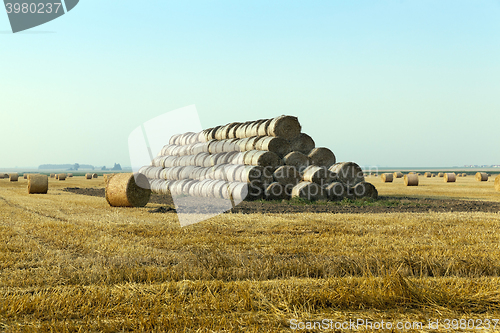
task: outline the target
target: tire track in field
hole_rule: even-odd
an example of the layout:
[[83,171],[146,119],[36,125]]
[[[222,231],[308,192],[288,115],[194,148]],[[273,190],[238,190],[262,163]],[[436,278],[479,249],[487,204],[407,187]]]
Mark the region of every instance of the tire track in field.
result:
[[0,195],[0,200],[4,201],[5,203],[11,207],[12,207],[31,213],[44,217],[63,222],[69,222],[69,220],[55,216],[50,215],[34,210],[27,208],[17,204],[11,202],[5,198],[1,196]]

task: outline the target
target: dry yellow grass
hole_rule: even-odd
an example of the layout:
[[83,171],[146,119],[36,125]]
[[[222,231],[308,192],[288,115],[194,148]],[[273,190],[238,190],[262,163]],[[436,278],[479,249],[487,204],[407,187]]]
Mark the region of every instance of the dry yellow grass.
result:
[[377,177],[370,176],[366,177],[366,181],[376,184],[380,196],[407,196],[423,198],[439,198],[462,199],[477,200],[496,201],[500,201],[500,196],[498,192],[495,192],[494,184],[495,174],[487,182],[479,182],[475,181],[474,177],[463,177],[459,179],[454,183],[443,183],[443,179],[438,177],[432,178],[420,177],[418,187],[405,187],[403,179],[394,179],[393,183],[380,183]]
[[[307,320],[332,319],[342,321],[355,318],[418,321],[448,318],[500,318],[500,214],[482,213],[360,214],[225,214],[192,226],[181,228],[174,214],[152,214],[148,212],[154,205],[143,208],[112,208],[101,198],[77,195],[61,191],[61,187],[104,187],[104,180],[85,181],[82,177],[73,177],[63,184],[51,179],[48,195],[29,196],[26,192],[26,181],[15,184],[0,179],[0,331],[64,331],[249,332],[289,332],[290,319]],[[378,192],[423,196],[435,192],[442,197],[451,197],[465,179],[450,185],[427,177],[420,186],[407,189],[398,178],[393,184],[377,184]],[[463,190],[464,197],[493,200],[495,195],[492,182],[478,183],[470,177],[472,185]],[[489,184],[494,195],[484,192],[483,184]]]

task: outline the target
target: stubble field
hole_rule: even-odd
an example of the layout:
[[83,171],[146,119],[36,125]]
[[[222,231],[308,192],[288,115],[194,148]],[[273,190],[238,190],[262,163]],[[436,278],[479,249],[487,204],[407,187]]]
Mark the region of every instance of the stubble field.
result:
[[[66,331],[117,332],[124,331],[167,332],[288,332],[292,323],[329,319],[340,322],[361,320],[410,323],[415,327],[404,331],[446,331],[444,319],[473,319],[476,326],[480,320],[500,318],[500,212],[441,212],[341,213],[225,214],[182,229],[174,214],[154,214],[149,211],[162,205],[154,203],[139,209],[111,208],[103,198],[64,192],[65,187],[104,187],[103,179],[85,180],[80,176],[64,181],[51,180],[48,195],[27,195],[25,179],[15,183],[0,179],[0,329],[8,332],[27,331]],[[500,193],[494,191],[492,181],[480,183],[469,176],[446,185],[441,178],[422,178],[420,187],[405,187],[401,179],[383,185],[377,177],[368,177],[377,187],[383,200],[398,200],[402,197],[500,202]],[[443,322],[439,330],[430,330],[428,320]],[[325,329],[305,330],[305,332],[336,331]]]

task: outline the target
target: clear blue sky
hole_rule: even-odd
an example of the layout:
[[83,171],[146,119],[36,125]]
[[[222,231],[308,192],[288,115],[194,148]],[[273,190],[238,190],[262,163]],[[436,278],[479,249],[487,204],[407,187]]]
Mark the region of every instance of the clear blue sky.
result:
[[31,166],[47,163],[84,163],[112,166],[115,161],[129,166],[128,136],[137,126],[162,113],[195,104],[203,127],[288,114],[299,116],[304,131],[312,135],[318,146],[330,147],[340,161],[355,161],[362,165],[414,167],[474,164],[500,164],[499,134],[500,114],[500,1],[496,0],[303,1],[177,1],[82,0],[71,12],[53,21],[23,33],[11,34],[7,14],[0,14],[0,125],[0,167]]

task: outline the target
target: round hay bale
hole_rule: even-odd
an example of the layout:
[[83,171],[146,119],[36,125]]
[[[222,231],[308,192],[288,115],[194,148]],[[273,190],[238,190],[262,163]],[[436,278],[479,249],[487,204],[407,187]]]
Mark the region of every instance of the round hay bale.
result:
[[28,193],[31,194],[46,194],[48,191],[48,176],[46,175],[42,175],[39,174],[35,175],[31,175],[28,179]]
[[488,177],[489,178],[487,173],[481,172],[477,172],[475,175],[475,180],[478,181],[482,182],[483,181],[488,181]]
[[432,177],[436,177],[436,174],[432,174]]
[[335,201],[339,201],[343,199],[346,195],[346,187],[343,183],[339,182],[334,182],[330,184],[325,188],[325,193],[328,199],[328,200]]
[[[265,196],[266,200],[287,200],[291,198],[291,191],[289,190],[287,192],[287,187],[277,182],[274,182],[265,188]],[[293,188],[293,187],[288,186],[289,189]]]
[[463,174],[459,173],[455,175],[458,177],[462,177],[462,175]]
[[266,167],[276,167],[280,166],[282,162],[280,158],[274,152],[268,151],[254,151],[255,153],[251,155],[251,163],[246,163],[244,164],[256,165]]
[[231,198],[236,201],[242,201],[246,199],[248,195],[249,188],[249,184],[247,183],[234,182],[230,182],[228,188],[228,192]]
[[440,172],[439,174],[438,172],[438,177],[444,177],[444,173]]
[[419,178],[418,175],[414,174],[408,174],[404,176],[404,182],[406,186],[418,186],[419,182]]
[[324,186],[338,180],[336,173],[329,170],[325,167],[316,166],[312,165],[304,170],[303,176],[303,180],[307,182],[312,182],[318,184],[323,187]]
[[92,176],[94,178],[98,178],[98,174],[97,173],[93,173]]
[[270,173],[268,169],[260,166],[244,166],[244,168],[240,168],[235,171],[234,177],[235,181],[242,182],[246,182],[251,183],[249,182],[259,181],[263,183],[268,184],[272,182],[273,178],[272,173]]
[[65,181],[67,177],[68,176],[64,173],[59,174],[57,175],[57,179],[60,181]]
[[248,184],[248,194],[245,200],[249,201],[260,200],[258,199],[263,199],[265,195],[265,186],[262,182],[257,180],[258,181],[253,181],[249,183]]
[[448,183],[450,182],[454,182],[456,181],[456,177],[455,173],[445,173],[444,176],[444,182]]
[[1,173],[0,174],[0,179],[4,179],[5,178],[5,174]]
[[467,174],[466,173],[462,173],[462,177],[467,177]]
[[183,135],[181,134],[176,134],[172,136],[171,137],[169,140],[169,144],[174,145],[178,145],[179,143],[179,138]]
[[[251,137],[246,140],[246,144],[244,148],[244,151],[255,150],[268,150],[266,149],[259,149],[256,147],[257,143],[262,137],[254,136],[252,137]],[[241,147],[241,145],[238,146]]]
[[495,179],[495,181],[494,186],[496,191],[500,192],[500,175],[498,175]]
[[292,198],[299,198],[306,199],[312,201],[321,200],[325,200],[326,196],[324,191],[322,187],[315,183],[311,182],[303,181],[294,186],[292,190]]
[[23,174],[23,179],[27,180],[28,178],[28,174],[26,173]]
[[308,135],[304,133],[300,133],[297,137],[291,140],[290,141],[290,147],[291,151],[298,151],[304,154],[308,154],[309,152],[315,148],[315,143],[313,139]]
[[394,172],[393,177],[394,178],[403,178],[403,176],[404,176],[402,172]]
[[281,137],[288,140],[292,140],[293,139],[300,135],[301,131],[301,126],[299,122],[297,117],[283,115],[272,119],[267,129],[267,134],[270,136]]
[[13,173],[9,174],[9,180],[12,182],[17,182],[19,178],[19,174],[17,173]]
[[394,176],[394,174],[392,173],[385,173],[381,174],[381,181],[384,183],[393,182]]
[[377,199],[378,197],[378,192],[374,185],[370,183],[364,181],[357,184],[353,187],[353,191],[354,197],[358,199],[361,198],[368,198]]
[[259,121],[254,122],[254,123],[247,127],[246,132],[246,137],[253,137],[258,136],[258,130],[260,123],[260,121]]
[[270,151],[275,153],[281,158],[282,158],[291,151],[291,147],[289,142],[283,138],[275,137],[260,137],[255,141],[255,149],[257,150]]
[[432,176],[430,172],[425,172],[424,176],[428,178],[432,178],[430,177]]
[[327,167],[328,168],[336,163],[336,158],[332,151],[327,148],[321,147],[319,148],[315,148],[309,152],[308,156],[312,165]]
[[332,165],[329,170],[337,174],[338,180],[347,185],[352,187],[358,183],[364,181],[363,171],[359,165],[353,162],[343,162]]
[[286,166],[287,165],[295,167],[299,172],[303,172],[310,164],[310,160],[308,156],[302,153],[297,151],[293,151],[286,155],[283,159],[283,160]]
[[93,174],[88,173],[85,175],[85,179],[88,179],[86,180],[91,179],[93,178],[92,175]]
[[268,130],[269,126],[272,121],[272,119],[267,119],[260,123],[258,129],[258,135],[261,136],[268,136]]
[[273,173],[273,177],[275,181],[284,186],[289,185],[295,186],[297,184],[302,180],[302,176],[301,175],[294,166],[285,165],[280,167]]
[[68,178],[72,178],[73,177],[73,173],[68,173],[67,176]]
[[112,177],[116,174],[114,173],[110,173],[112,174],[103,174],[103,178],[105,183],[106,186],[107,184],[111,178]]
[[151,191],[149,188],[149,183],[147,179],[144,175],[138,173],[134,174],[130,173],[120,173],[108,178],[108,182],[106,185],[106,199],[110,206],[117,207],[142,207],[146,206],[150,199]]

